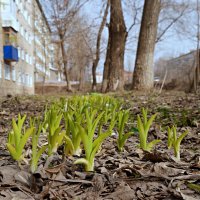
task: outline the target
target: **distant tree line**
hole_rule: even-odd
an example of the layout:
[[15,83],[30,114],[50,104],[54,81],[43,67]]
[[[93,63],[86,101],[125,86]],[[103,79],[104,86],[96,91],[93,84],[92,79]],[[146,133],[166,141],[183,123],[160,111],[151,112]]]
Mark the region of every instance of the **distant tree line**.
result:
[[[84,15],[82,8],[91,0],[51,0],[47,9],[48,10],[49,22],[51,26],[53,35],[53,40],[57,47],[58,53],[56,59],[60,71],[64,73],[68,91],[72,91],[73,89],[70,83],[72,77],[79,81],[79,90],[83,89],[84,82],[87,72],[92,78],[92,87],[93,91],[97,91],[96,71],[103,53],[105,57],[103,72],[103,79],[101,87],[101,92],[118,91],[124,90],[124,61],[127,45],[130,46],[132,41],[137,41],[137,47],[135,57],[134,70],[132,80],[131,89],[138,90],[151,90],[154,86],[154,53],[156,44],[163,41],[167,32],[172,28],[177,31],[183,30],[183,25],[185,21],[185,16],[190,12],[194,12],[196,4],[193,2],[185,0],[180,1],[164,0],[144,0],[144,2],[136,0],[135,1],[127,0],[102,0],[98,2],[102,4],[101,14],[98,20],[99,24],[92,23],[87,20],[88,16]],[[128,28],[125,20],[124,13],[127,9],[131,10],[132,23]],[[199,63],[197,63],[194,73],[194,81],[198,86],[199,80]],[[131,38],[130,33],[137,26],[139,26],[139,34]],[[106,26],[108,33],[108,38],[105,38],[103,32]],[[199,12],[198,3],[195,11]],[[197,87],[194,84],[194,89]]]

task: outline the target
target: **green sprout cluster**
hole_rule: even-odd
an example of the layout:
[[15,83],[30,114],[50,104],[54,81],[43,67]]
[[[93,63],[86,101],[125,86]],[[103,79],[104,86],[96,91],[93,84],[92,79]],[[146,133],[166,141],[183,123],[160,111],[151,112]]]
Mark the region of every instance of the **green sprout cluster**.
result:
[[[75,96],[68,99],[62,98],[48,107],[47,105],[43,116],[32,118],[28,120],[25,115],[24,117],[18,116],[17,123],[13,118],[12,123],[12,129],[8,136],[7,148],[14,160],[18,161],[19,164],[25,160],[24,155],[25,147],[27,142],[30,141],[32,148],[30,167],[31,172],[34,173],[37,169],[41,155],[45,153],[49,157],[54,155],[57,151],[58,147],[64,145],[63,156],[79,156],[78,160],[75,160],[74,164],[80,164],[84,165],[86,171],[94,171],[94,163],[96,154],[100,151],[101,146],[105,139],[111,136],[113,132],[117,133],[116,145],[119,152],[123,151],[125,143],[135,132],[128,130],[128,126],[130,111],[123,108],[123,104],[121,100],[108,96],[96,94],[92,95],[82,96]],[[139,132],[140,148],[147,151],[151,151],[152,149],[160,140],[154,140],[148,143],[148,136],[149,130],[157,114],[155,114],[147,118],[147,110],[143,108],[142,111],[142,116],[138,115],[137,118],[137,128],[133,128]],[[186,134],[177,139],[173,128],[168,130],[168,144],[176,149],[175,154],[180,156],[180,143],[182,139]],[[46,137],[47,144],[39,145],[40,141],[39,140],[40,137]]]
[[147,115],[147,110],[143,108],[142,107],[142,112],[143,122],[142,120],[140,116],[141,115],[137,115],[137,126],[139,133],[140,144],[140,148],[144,149],[142,150],[150,151],[156,144],[160,142],[160,140],[154,140],[148,143],[147,140],[148,135],[150,127],[151,126],[153,122],[156,117],[157,114],[152,115],[148,120]]
[[188,133],[187,129],[185,132],[183,132],[178,138],[177,135],[177,128],[174,126],[171,127],[173,128],[168,127],[168,149],[171,149],[173,146],[175,156],[179,161],[180,159],[180,146],[181,142]]

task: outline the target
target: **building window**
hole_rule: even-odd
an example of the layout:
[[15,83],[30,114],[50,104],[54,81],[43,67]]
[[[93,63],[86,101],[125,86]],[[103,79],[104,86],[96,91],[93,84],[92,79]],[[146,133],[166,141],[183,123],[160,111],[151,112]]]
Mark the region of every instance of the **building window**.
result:
[[21,51],[19,46],[18,48],[18,56],[20,59],[21,55]]
[[28,55],[29,54],[25,53],[25,60],[28,64]]
[[21,57],[24,61],[24,50],[22,48],[21,53]]
[[29,64],[32,65],[32,59],[30,55],[29,58]]
[[29,40],[28,36],[28,32],[26,31],[25,37],[27,41]]
[[31,24],[31,18],[29,14],[28,16],[28,22],[30,26]]
[[4,27],[3,29],[3,33],[4,45],[12,45],[16,46],[17,42],[17,36],[15,32],[9,27]]
[[30,74],[29,79],[29,84],[32,88],[33,83],[32,76]]
[[10,80],[10,66],[6,64],[4,66],[4,76],[6,80]]
[[21,1],[19,7],[22,13],[23,13],[23,3]]
[[24,30],[24,36],[27,41],[27,37],[25,36],[27,36],[27,32],[28,31]]
[[25,20],[27,20],[27,11],[26,10],[23,12]]
[[20,32],[23,37],[24,35],[24,30],[22,26],[21,27],[20,31],[21,30]]
[[16,72],[14,67],[12,67],[12,80],[15,81],[16,81]]
[[21,85],[22,81],[22,75],[20,69],[18,72],[18,83],[20,83]]
[[31,35],[27,34],[27,39],[30,44],[30,36]]
[[28,86],[29,85],[28,81],[29,83],[29,79],[28,74],[25,75],[24,73],[25,77],[25,85]]
[[22,25],[18,25],[20,26],[19,29],[19,33],[22,34],[21,32],[22,30]]
[[0,6],[1,10],[5,10],[9,9],[9,5],[5,3],[1,3]]
[[24,82],[24,75],[21,71],[21,84],[25,83]]

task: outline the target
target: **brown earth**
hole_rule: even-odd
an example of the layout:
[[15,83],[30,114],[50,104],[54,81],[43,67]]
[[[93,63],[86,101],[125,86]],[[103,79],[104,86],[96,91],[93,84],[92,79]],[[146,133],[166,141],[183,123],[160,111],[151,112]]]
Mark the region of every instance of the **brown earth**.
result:
[[[119,153],[116,147],[116,137],[115,135],[107,139],[103,144],[101,150],[97,155],[95,161],[95,172],[85,173],[82,167],[73,164],[75,157],[66,157],[65,161],[62,161],[62,149],[60,149],[52,162],[52,167],[45,169],[44,165],[46,157],[44,155],[40,161],[38,173],[31,176],[28,170],[28,164],[23,164],[20,169],[17,164],[10,156],[6,148],[7,135],[11,128],[11,119],[17,117],[18,113],[27,114],[28,117],[40,115],[44,112],[45,106],[61,96],[15,96],[8,98],[1,98],[0,111],[0,153],[1,157],[0,162],[0,199],[72,199],[76,200],[81,199],[113,199],[126,200],[139,199],[152,200],[156,199],[169,200],[183,199],[186,200],[196,200],[200,199],[200,139],[200,96],[198,95],[173,92],[166,92],[160,95],[154,93],[144,94],[136,92],[126,92],[123,94],[110,94],[124,99],[124,108],[129,108],[131,112],[131,116],[127,129],[131,129],[136,126],[136,116],[140,112],[142,107],[148,108],[150,114],[158,113],[156,120],[150,130],[148,140],[161,139],[161,141],[151,153],[145,152],[138,148],[139,141],[137,132],[128,139],[123,152]],[[179,134],[187,129],[189,133],[182,142],[181,147],[181,161],[177,161],[173,155],[173,150],[167,150],[167,137],[166,126],[170,126],[175,123]],[[30,157],[30,141],[26,147],[25,157],[29,163]],[[51,85],[47,90],[53,92],[54,88]]]

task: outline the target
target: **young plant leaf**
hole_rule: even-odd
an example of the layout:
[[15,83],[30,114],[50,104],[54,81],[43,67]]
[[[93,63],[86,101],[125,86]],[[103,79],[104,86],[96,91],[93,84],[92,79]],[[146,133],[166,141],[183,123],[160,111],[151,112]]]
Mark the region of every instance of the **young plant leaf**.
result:
[[65,142],[65,155],[72,156],[70,155],[74,155],[74,146],[71,139],[67,136],[66,135],[64,136]]
[[188,133],[187,129],[184,133],[182,133],[177,139],[177,131],[175,126],[171,127],[173,128],[168,127],[168,148],[171,148],[173,145],[175,157],[179,160],[180,160],[180,147],[181,143],[184,138]]
[[18,161],[19,165],[20,163],[20,161],[24,159],[23,155],[23,151],[26,143],[29,138],[33,133],[35,129],[34,127],[28,128],[26,131],[25,128],[22,132],[22,129],[26,116],[22,117],[22,119],[20,115],[18,115],[18,122],[17,124],[13,118],[12,121],[13,130],[9,133],[8,140],[7,145],[6,143],[7,148],[11,155],[14,160]]
[[137,115],[137,127],[139,132],[140,148],[142,148],[142,149],[147,151],[151,151],[152,148],[159,142],[160,142],[160,140],[156,140],[152,141],[149,143],[147,142],[148,134],[150,127],[151,126],[153,122],[156,117],[157,114],[152,115],[149,119],[148,121],[147,116],[147,110],[143,108],[142,107],[143,123],[140,116],[141,115]]
[[89,113],[86,109],[85,113],[86,117],[86,127],[82,127],[81,125],[77,124],[79,128],[79,130],[83,144],[85,152],[85,158],[83,159],[78,159],[78,161],[74,163],[76,164],[81,163],[85,165],[85,170],[88,171],[94,171],[94,160],[96,153],[99,149],[104,139],[110,135],[111,134],[110,129],[107,133],[98,135],[96,139],[94,139],[95,130],[96,130],[98,124],[104,113],[105,112],[100,113],[98,117],[95,120],[96,110],[92,111],[92,112],[89,116]]

